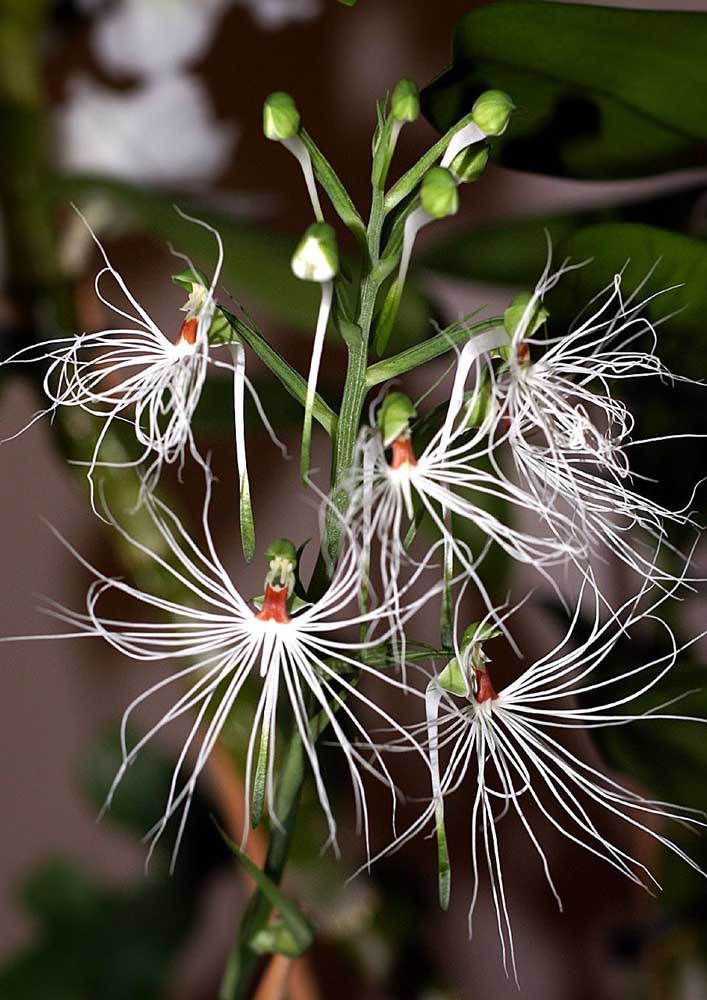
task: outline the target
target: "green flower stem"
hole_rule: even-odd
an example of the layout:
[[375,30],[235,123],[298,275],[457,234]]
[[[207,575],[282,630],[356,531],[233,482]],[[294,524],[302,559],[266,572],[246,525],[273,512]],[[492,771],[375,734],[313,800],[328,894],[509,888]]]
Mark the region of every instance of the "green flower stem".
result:
[[[263,870],[267,877],[276,884],[280,883],[287,861],[305,774],[304,746],[297,735],[291,742],[281,773],[276,795],[276,813],[281,825],[272,827],[265,864]],[[235,944],[228,961],[219,993],[220,1000],[245,1000],[250,995],[262,958],[251,948],[250,943],[257,932],[267,926],[272,909],[272,904],[262,890],[256,888],[245,910],[238,931]]]

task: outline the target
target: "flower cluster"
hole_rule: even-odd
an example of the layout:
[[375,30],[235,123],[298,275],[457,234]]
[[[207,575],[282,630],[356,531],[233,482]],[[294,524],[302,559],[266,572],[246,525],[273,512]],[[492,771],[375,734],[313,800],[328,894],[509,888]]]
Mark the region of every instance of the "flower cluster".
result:
[[[335,849],[338,829],[318,750],[325,731],[343,752],[371,864],[366,776],[382,782],[390,792],[394,818],[398,793],[388,756],[406,750],[424,762],[430,793],[418,817],[382,853],[397,849],[430,826],[437,832],[442,906],[450,899],[451,866],[444,824],[447,797],[466,793],[472,823],[470,929],[484,865],[488,871],[506,970],[517,973],[497,824],[502,815],[515,813],[559,902],[535,821],[540,815],[560,833],[641,885],[655,881],[639,859],[606,836],[601,814],[612,814],[693,864],[650,818],[704,823],[697,815],[629,790],[564,745],[562,731],[629,724],[629,704],[653,689],[685,649],[667,624],[668,651],[633,666],[619,666],[617,646],[635,629],[660,620],[661,609],[693,580],[689,561],[670,543],[670,525],[691,527],[690,503],[671,511],[640,493],[628,458],[636,440],[632,415],[615,388],[628,379],[674,379],[655,354],[658,339],[639,289],[625,298],[620,274],[571,329],[549,334],[546,298],[571,265],[545,270],[533,291],[515,298],[502,318],[451,326],[413,348],[388,356],[418,229],[458,211],[461,186],[478,180],[487,164],[489,143],[506,128],[514,105],[505,93],[487,91],[426,157],[385,190],[399,131],[419,115],[419,95],[412,81],[402,80],[381,107],[373,147],[373,203],[368,225],[306,130],[292,97],[278,91],[264,103],[264,134],[297,157],[315,218],[291,258],[294,276],[319,285],[320,303],[307,379],[294,370],[253,327],[216,303],[224,249],[216,229],[193,218],[214,237],[218,256],[210,283],[191,265],[177,280],[189,293],[177,337],[165,335],[135,299],[96,239],[104,261],[95,292],[124,325],[24,348],[7,362],[44,364],[45,414],[76,406],[100,423],[95,448],[87,463],[94,509],[168,581],[163,591],[148,592],[81,561],[94,577],[82,613],[52,604],[47,611],[70,627],[70,637],[100,637],[129,659],[172,663],[175,672],[148,687],[125,712],[122,761],[106,804],[139,751],[163,728],[187,715],[191,721],[160,818],[148,835],[153,847],[176,816],[175,859],[197,781],[229,719],[236,718],[249,731],[243,761],[245,834],[267,811],[273,828],[279,825],[277,792],[286,726],[303,751]],[[207,519],[214,477],[194,438],[193,417],[211,367],[233,373],[240,526],[246,560],[256,553],[246,456],[244,394],[250,390],[269,433],[277,441],[245,372],[246,346],[253,349],[303,408],[300,478],[320,512],[321,549],[308,587],[302,582],[301,549],[284,537],[267,546],[262,596],[248,599],[228,571]],[[518,654],[524,647],[490,566],[494,557],[520,565],[571,609],[565,636],[503,688],[491,667],[487,646],[504,635]],[[159,547],[130,533],[93,484],[108,460],[102,450],[117,426],[127,429],[138,447],[130,472],[140,474],[140,499]],[[195,466],[206,482],[200,541],[156,492],[166,465],[190,476]],[[454,351],[447,393],[436,407],[417,403],[395,381],[421,364]],[[329,331],[339,332],[350,357],[338,414],[318,391]],[[138,742],[129,747],[126,726],[138,703],[174,691],[172,706]],[[310,458],[315,422],[333,436],[331,484],[325,493],[315,485]],[[346,266],[322,207],[322,190],[362,250],[359,270]],[[598,567],[618,560],[629,568],[635,594],[616,609]],[[411,641],[414,620],[439,606],[440,640],[432,646]],[[386,689],[420,707],[420,722],[407,728],[375,692]],[[135,620],[109,617],[103,602],[111,591],[136,607]],[[472,594],[484,608],[483,620],[467,625],[463,617]],[[101,291],[106,277],[115,281],[127,304],[112,304]],[[380,391],[363,419],[367,391],[377,384]],[[373,738],[371,719],[390,734],[382,743]],[[654,707],[639,718],[672,718]],[[381,360],[368,364],[374,345]]]

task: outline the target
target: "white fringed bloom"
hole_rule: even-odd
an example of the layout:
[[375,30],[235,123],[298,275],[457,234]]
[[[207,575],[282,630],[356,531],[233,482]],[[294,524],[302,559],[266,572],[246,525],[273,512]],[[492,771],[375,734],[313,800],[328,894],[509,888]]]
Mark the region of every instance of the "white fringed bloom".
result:
[[[488,364],[488,375],[492,384],[489,417],[492,461],[494,447],[507,442],[521,486],[529,491],[552,530],[561,534],[578,554],[607,549],[641,575],[650,571],[656,580],[672,578],[652,563],[651,554],[655,540],[665,540],[665,522],[688,523],[691,497],[683,510],[672,511],[634,491],[626,448],[642,442],[631,440],[635,421],[624,403],[612,395],[612,383],[627,379],[655,378],[675,380],[655,354],[657,338],[654,326],[641,314],[651,297],[637,301],[642,285],[627,299],[622,298],[621,275],[591,304],[597,308],[562,337],[533,336],[533,325],[544,296],[572,266],[565,265],[552,274],[548,264],[512,334],[508,363],[497,375]],[[648,535],[646,547],[629,533],[636,527]],[[505,475],[498,463],[494,463],[499,476]]]
[[[707,827],[703,815],[687,808],[647,798],[629,789],[587,762],[562,743],[557,735],[560,730],[620,726],[644,719],[698,721],[664,713],[664,705],[638,715],[626,714],[628,705],[654,688],[675,663],[678,654],[705,634],[698,636],[679,648],[670,628],[655,615],[659,606],[675,592],[663,593],[641,612],[639,608],[647,586],[602,624],[602,597],[594,590],[594,618],[588,636],[574,649],[571,643],[580,614],[581,594],[571,623],[561,641],[498,694],[493,688],[486,656],[456,647],[456,661],[465,673],[466,695],[442,689],[434,677],[428,688],[427,721],[411,731],[416,740],[426,731],[433,776],[433,799],[420,817],[375,859],[399,848],[428,826],[436,826],[443,845],[439,856],[447,864],[443,804],[448,795],[468,787],[471,796],[473,892],[469,910],[469,933],[471,937],[482,864],[487,868],[496,915],[504,968],[517,978],[512,925],[507,904],[503,862],[497,823],[512,810],[527,833],[560,910],[563,906],[551,874],[548,859],[533,825],[533,815],[540,815],[559,833],[646,889],[661,886],[642,861],[609,839],[602,825],[602,814],[614,817],[658,842],[701,874],[705,874],[673,840],[659,832],[652,817]],[[629,632],[643,621],[657,622],[667,631],[669,651],[642,664],[622,668],[608,676],[603,664]],[[591,707],[581,707],[583,698],[591,699]],[[450,878],[440,865],[440,878]],[[446,759],[446,767],[440,768],[440,756]]]
[[[141,500],[155,485],[165,464],[183,466],[188,453],[203,466],[192,432],[192,419],[202,392],[209,364],[234,372],[236,442],[241,491],[247,486],[243,402],[244,386],[250,390],[267,431],[285,455],[286,451],[275,437],[245,372],[243,346],[233,340],[233,366],[210,358],[208,337],[215,310],[214,290],[219,279],[223,260],[223,247],[219,233],[208,224],[179,213],[214,235],[217,247],[217,261],[210,287],[204,287],[197,275],[188,302],[183,308],[186,315],[176,340],[169,338],[135,299],[92,232],[105,264],[95,279],[96,294],[117,315],[128,320],[132,326],[108,329],[43,343],[21,350],[3,363],[49,363],[42,383],[51,407],[36,414],[30,424],[59,407],[76,407],[103,420],[88,471],[93,500],[93,475],[96,467],[115,465],[100,458],[105,437],[115,420],[130,422],[142,452],[129,466],[146,464],[141,481]],[[110,302],[101,292],[101,281],[110,274],[133,309],[133,314]]]
[[[414,742],[401,725],[357,686],[358,675],[373,676],[406,693],[405,684],[372,665],[361,655],[386,641],[386,634],[372,635],[385,610],[362,614],[357,610],[361,581],[360,554],[351,535],[325,595],[311,604],[290,606],[296,564],[280,550],[291,543],[275,543],[260,610],[242,597],[218,556],[207,521],[211,481],[208,476],[203,521],[206,548],[197,546],[177,517],[153,496],[145,501],[155,527],[170,553],[168,561],[130,535],[107,513],[116,529],[145,556],[157,562],[183,592],[184,598],[171,600],[148,594],[121,580],[108,578],[71,550],[96,577],[87,596],[87,614],[75,613],[55,604],[47,611],[80,631],[64,637],[100,636],[126,656],[138,661],[172,661],[175,673],[151,686],[126,709],[122,725],[123,762],[110,790],[106,808],[127,768],[150,740],[170,723],[186,715],[194,718],[177,761],[164,812],[147,837],[151,842],[151,852],[172,817],[181,812],[173,858],[174,864],[197,781],[218,738],[247,683],[260,685],[252,717],[246,758],[244,841],[253,815],[259,815],[264,801],[274,822],[278,820],[274,805],[278,704],[284,694],[303,745],[329,829],[329,842],[336,848],[336,825],[315,746],[318,735],[314,718],[319,713],[329,726],[346,759],[355,797],[358,820],[368,844],[369,818],[361,771],[370,773],[389,787],[395,808],[395,787],[379,752],[363,756],[352,743],[345,729],[351,727],[361,740],[368,738],[350,703],[364,705],[414,749]],[[176,688],[179,693],[170,709],[131,749],[126,744],[126,727],[135,708],[156,694]],[[123,621],[105,617],[98,611],[102,596],[116,590],[148,610],[148,621]],[[410,601],[403,614],[409,618],[427,598]],[[368,631],[369,639],[347,640],[347,630]],[[188,753],[195,757],[190,777],[182,775]],[[169,620],[149,621],[152,611]]]
[[[390,443],[391,456],[389,461],[382,433],[371,428],[363,431],[358,443],[358,453],[351,476],[352,512],[357,517],[364,543],[368,548],[375,538],[379,546],[379,564],[384,601],[394,610],[402,565],[410,561],[405,548],[416,530],[416,510],[427,515],[440,533],[445,544],[474,582],[489,611],[494,609],[478,570],[490,546],[495,543],[513,560],[531,566],[552,583],[546,568],[565,561],[569,549],[558,537],[544,537],[518,529],[503,521],[493,511],[503,506],[512,513],[522,511],[540,512],[532,496],[477,461],[486,455],[487,439],[484,428],[469,428],[463,419],[455,429],[441,428],[417,457],[414,452],[413,442],[407,427]],[[478,552],[472,554],[466,544],[456,538],[448,519],[450,514],[468,522],[479,530],[485,540]]]

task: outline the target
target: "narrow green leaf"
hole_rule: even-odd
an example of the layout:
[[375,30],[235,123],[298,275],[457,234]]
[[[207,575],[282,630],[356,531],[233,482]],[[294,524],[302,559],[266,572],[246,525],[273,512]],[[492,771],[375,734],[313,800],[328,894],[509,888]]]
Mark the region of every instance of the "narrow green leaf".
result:
[[262,820],[264,804],[270,739],[270,728],[263,723],[261,728],[260,741],[258,755],[253,783],[252,806],[251,824],[253,829],[257,828]]
[[501,163],[513,168],[579,178],[606,178],[639,176],[707,162],[707,118],[704,113],[704,96],[707,91],[707,14],[701,13],[638,10],[526,0],[512,0],[476,8],[460,20],[453,35],[453,65],[423,92],[423,111],[441,131],[467,112],[474,99],[487,88],[506,90],[521,107],[504,136],[494,146]]
[[366,384],[369,388],[416,368],[452,350],[456,345],[464,342],[475,334],[503,327],[503,317],[495,317],[471,325],[463,321],[452,325],[433,337],[394,356],[369,366],[366,375]]
[[[268,368],[272,371],[294,399],[304,406],[306,400],[307,388],[306,380],[284,360],[259,332],[222,307],[220,309],[238,335],[258,356]],[[313,409],[313,416],[330,436],[336,431],[337,416],[318,394],[316,394]]]
[[335,210],[342,221],[363,245],[366,240],[366,227],[354,204],[340,179],[317,145],[305,130],[301,129],[299,135],[310,155],[315,176],[326,192]]
[[310,947],[314,939],[312,927],[297,907],[265,873],[232,841],[221,827],[216,823],[224,842],[249,875],[253,878],[260,890],[274,909],[279,913],[283,924],[288,930],[297,954],[301,954]]
[[455,233],[416,255],[416,267],[464,279],[509,285],[534,286],[546,263],[549,237],[553,249],[561,250],[569,239],[581,229],[607,222],[641,223],[691,235],[705,236],[705,227],[695,233],[695,225],[699,217],[699,200],[704,192],[704,183],[663,195],[566,215],[549,215],[505,220]]

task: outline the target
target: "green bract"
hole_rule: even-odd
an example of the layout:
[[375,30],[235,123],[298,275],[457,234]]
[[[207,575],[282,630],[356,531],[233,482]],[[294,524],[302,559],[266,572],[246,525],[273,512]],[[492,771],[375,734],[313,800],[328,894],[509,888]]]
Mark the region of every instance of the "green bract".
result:
[[278,91],[269,95],[264,102],[263,111],[263,129],[267,138],[276,141],[282,141],[290,139],[297,135],[300,125],[300,116],[294,100],[287,92]]
[[500,90],[489,90],[481,94],[472,107],[472,114],[474,122],[488,135],[494,136],[502,134],[506,128],[515,105],[508,94]]
[[434,218],[444,218],[457,213],[459,205],[459,199],[456,180],[450,171],[442,167],[434,167],[425,175],[421,187],[421,198],[422,206],[427,213]]
[[395,391],[388,394],[379,408],[377,416],[377,423],[382,435],[384,447],[388,447],[392,442],[404,434],[409,433],[409,421],[417,415],[416,407],[405,393]]
[[451,164],[450,169],[459,183],[466,183],[475,181],[483,172],[487,164],[489,156],[489,151],[487,147],[477,148],[472,146],[462,151],[456,156]]
[[393,91],[391,101],[391,109],[393,117],[400,122],[413,122],[419,117],[420,111],[419,89],[413,80],[403,78],[396,85]]
[[335,230],[327,223],[319,222],[313,224],[307,229],[298,246],[292,258],[291,265],[293,272],[299,279],[321,283],[332,280],[337,274],[339,269],[339,259]]

